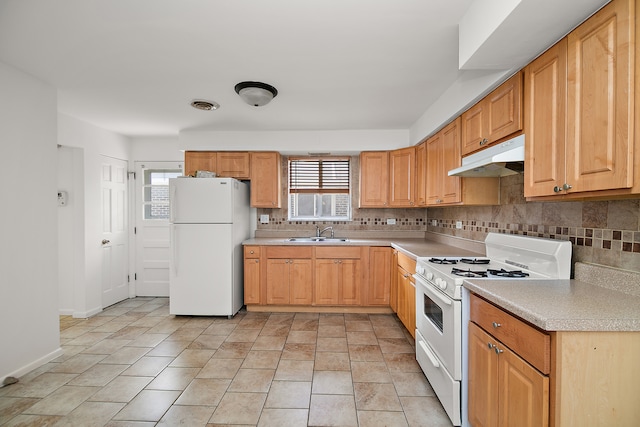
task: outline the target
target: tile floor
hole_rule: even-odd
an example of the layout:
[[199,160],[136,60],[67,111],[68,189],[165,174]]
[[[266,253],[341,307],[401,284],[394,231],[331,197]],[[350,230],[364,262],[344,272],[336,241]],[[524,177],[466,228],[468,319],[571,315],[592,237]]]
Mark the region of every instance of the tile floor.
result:
[[452,426],[415,360],[411,338],[394,315],[241,312],[233,318],[169,316],[168,298],[136,298],[122,302],[87,320],[61,317],[61,341],[64,355],[24,376],[18,383],[0,389],[0,425],[5,426],[214,426],[218,425],[287,426]]

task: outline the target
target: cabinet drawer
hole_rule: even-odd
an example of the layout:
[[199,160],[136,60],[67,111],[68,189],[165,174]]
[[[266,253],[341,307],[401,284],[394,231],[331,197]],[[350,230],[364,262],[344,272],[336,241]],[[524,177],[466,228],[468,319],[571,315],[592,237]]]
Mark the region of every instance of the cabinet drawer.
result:
[[312,258],[312,246],[266,246],[265,249],[267,258],[279,258],[302,259],[308,259]]
[[260,256],[260,246],[244,246],[244,257],[247,258],[259,258]]
[[470,319],[508,347],[544,374],[550,374],[550,336],[486,301],[471,293],[470,304]]
[[399,252],[398,253],[398,265],[399,265],[411,275],[415,274],[416,268],[416,261],[403,253]]
[[329,259],[357,259],[361,258],[361,247],[355,246],[328,246],[330,247],[325,246],[321,247],[316,247],[315,250],[316,258]]

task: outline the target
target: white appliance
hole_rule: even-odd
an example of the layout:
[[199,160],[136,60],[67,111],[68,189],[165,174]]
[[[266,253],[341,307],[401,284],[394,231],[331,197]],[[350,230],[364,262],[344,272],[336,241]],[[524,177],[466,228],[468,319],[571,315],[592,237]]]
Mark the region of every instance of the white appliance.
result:
[[479,258],[443,257],[421,257],[417,259],[415,279],[416,287],[416,359],[451,420],[455,426],[467,426],[467,390],[468,366],[467,341],[469,314],[469,294],[463,286],[464,280],[506,279],[531,281],[534,287],[537,279],[570,279],[571,242],[514,235],[489,233],[485,241],[486,257]]
[[170,214],[170,242],[171,250],[170,273],[170,313],[176,315],[191,315],[226,316],[231,317],[236,314],[243,305],[243,266],[242,241],[250,238],[250,205],[248,185],[231,178],[175,178],[169,180]]

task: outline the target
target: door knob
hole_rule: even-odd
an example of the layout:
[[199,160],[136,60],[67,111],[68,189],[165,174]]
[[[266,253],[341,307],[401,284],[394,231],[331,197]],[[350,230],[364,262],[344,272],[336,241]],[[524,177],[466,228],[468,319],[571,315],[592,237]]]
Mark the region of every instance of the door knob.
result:
[[110,240],[104,239],[103,239],[101,243],[104,245],[110,243]]

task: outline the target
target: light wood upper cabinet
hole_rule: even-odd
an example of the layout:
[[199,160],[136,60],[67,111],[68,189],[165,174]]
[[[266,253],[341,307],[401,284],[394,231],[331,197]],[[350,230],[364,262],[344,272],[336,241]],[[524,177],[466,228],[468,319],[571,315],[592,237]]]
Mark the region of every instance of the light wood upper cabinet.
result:
[[422,142],[416,146],[416,202],[417,206],[427,206],[427,176],[428,172],[427,165],[427,157],[426,142]]
[[630,187],[633,183],[633,158],[632,154],[633,120],[634,42],[633,37],[635,24],[631,20],[631,12],[635,6],[634,0],[614,0],[568,35],[567,142],[566,183],[576,192]]
[[416,148],[413,146],[392,151],[389,154],[389,174],[390,178],[389,203],[389,207],[415,207],[416,187]]
[[251,206],[261,208],[281,208],[281,158],[279,153],[275,152],[250,152],[251,186]]
[[250,179],[250,156],[249,152],[216,152],[216,174],[220,177],[232,177],[238,179]]
[[382,207],[388,207],[389,181],[389,153],[386,151],[377,151],[375,152],[362,152],[360,155],[360,201],[359,205],[361,208]]
[[554,186],[562,186],[565,175],[566,109],[567,66],[567,42],[566,37],[544,53],[525,68],[525,139],[525,164],[524,195],[527,197],[554,194],[553,190]]
[[452,205],[462,204],[467,205],[490,205],[499,204],[499,178],[465,178],[448,176],[448,171],[459,167],[461,163],[460,150],[460,127],[461,119],[457,118],[432,137],[426,140],[427,173],[426,192],[427,206]]
[[635,93],[633,83],[636,57],[633,38],[635,23],[631,12],[634,8],[634,0],[614,0],[525,68],[525,136],[525,183],[524,194],[528,199],[551,196],[563,198],[615,196],[640,193],[640,179],[634,180],[634,166],[640,169],[640,156],[635,146],[634,115]]
[[499,140],[522,130],[522,73],[518,72],[471,108],[462,114],[462,143],[461,152],[463,156],[487,147]]
[[201,170],[203,171],[216,172],[216,152],[208,151],[185,151],[184,174],[186,176],[195,176],[196,171]]

